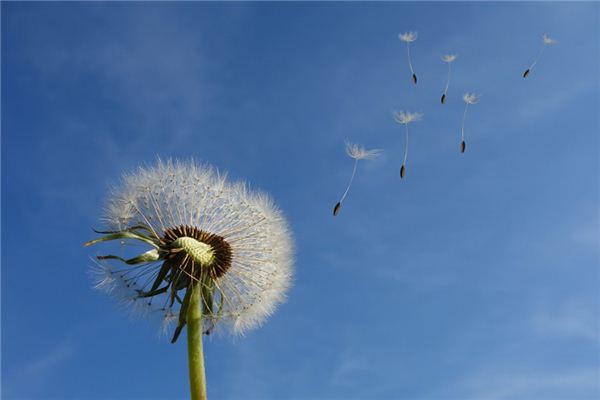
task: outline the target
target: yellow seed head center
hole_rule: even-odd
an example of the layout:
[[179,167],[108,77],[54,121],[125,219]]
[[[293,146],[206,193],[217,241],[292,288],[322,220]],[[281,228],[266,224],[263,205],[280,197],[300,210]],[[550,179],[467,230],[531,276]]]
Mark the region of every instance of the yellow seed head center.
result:
[[181,237],[172,242],[172,246],[176,248],[180,248],[184,250],[197,264],[205,266],[212,264],[215,258],[214,250],[211,246],[207,244],[190,237]]

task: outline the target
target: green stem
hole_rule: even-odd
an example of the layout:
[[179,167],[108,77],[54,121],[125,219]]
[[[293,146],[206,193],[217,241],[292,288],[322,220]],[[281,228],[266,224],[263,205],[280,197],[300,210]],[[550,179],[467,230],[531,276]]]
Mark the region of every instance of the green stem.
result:
[[207,400],[202,337],[202,292],[200,284],[193,284],[191,289],[192,293],[189,302],[187,313],[187,329],[188,351],[189,372],[191,395],[192,400]]

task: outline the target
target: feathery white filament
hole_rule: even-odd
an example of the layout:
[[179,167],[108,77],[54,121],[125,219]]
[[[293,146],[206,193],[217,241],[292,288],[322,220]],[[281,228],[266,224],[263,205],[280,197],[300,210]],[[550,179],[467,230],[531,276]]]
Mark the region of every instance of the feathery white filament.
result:
[[409,132],[408,129],[408,124],[405,124],[405,149],[403,161],[402,165],[406,165],[407,158],[408,152]]
[[402,33],[398,35],[400,40],[405,42],[408,43],[412,42],[416,40],[418,36],[418,32],[411,32],[413,31],[409,32]]
[[355,159],[354,162],[352,174],[345,191],[342,196],[339,202],[339,203],[343,203],[348,193],[354,178],[356,172],[358,161],[358,159]]
[[413,73],[414,75],[414,70],[412,65],[410,53],[410,42],[406,42],[407,44],[407,54],[409,66],[412,75]]
[[442,56],[442,61],[446,62],[447,63],[451,63],[456,60],[457,56],[458,55],[452,54],[449,54]]
[[413,113],[402,111],[398,112],[394,112],[393,115],[396,122],[402,124],[407,124],[413,122],[420,121],[423,117],[423,113],[421,113],[417,112]]
[[348,142],[346,142],[346,152],[348,156],[356,160],[373,159],[377,157],[381,154],[381,150],[377,149],[367,150],[362,146]]
[[354,159],[353,170],[350,179],[346,188],[339,202],[341,204],[345,199],[349,191],[354,179],[356,172],[359,159],[360,160],[369,160],[373,159],[377,157],[381,154],[381,150],[377,149],[367,150],[363,147],[346,141],[346,152],[348,156]]
[[449,87],[449,85],[451,74],[451,63],[448,63],[448,69],[447,80],[443,94],[446,95]]
[[468,92],[463,95],[463,101],[468,104],[475,104],[479,102],[480,95],[474,93],[470,93]]
[[544,33],[542,38],[545,45],[553,45],[557,43],[557,40],[554,39],[550,37],[545,33]]
[[468,108],[469,105],[473,105],[478,103],[480,98],[480,95],[474,93],[470,93],[468,92],[463,94],[463,100],[465,103],[465,109],[463,115],[461,133],[461,140],[464,141],[464,129],[466,116]]
[[545,32],[542,37],[542,45],[537,56],[527,70],[531,71],[540,59],[547,45],[554,45],[558,42],[556,40],[551,38],[550,38]]
[[407,44],[407,54],[409,66],[412,75],[415,75],[411,60],[410,51],[410,43],[415,41],[418,37],[418,33],[416,32],[406,32],[398,35],[399,39]]
[[446,95],[449,87],[449,85],[451,74],[451,64],[456,60],[457,56],[458,55],[452,54],[448,54],[443,56],[442,57],[442,61],[446,62],[448,65],[448,69],[447,80],[443,94]]
[[464,141],[464,133],[465,121],[468,108],[469,103],[467,102],[466,102],[462,120],[461,136],[461,140]]
[[531,71],[537,63],[541,57],[543,53],[546,46],[544,43],[541,47],[537,56],[534,60],[532,64],[530,65],[528,69]]
[[412,113],[404,111],[400,111],[398,112],[394,112],[393,115],[394,119],[397,123],[405,125],[405,145],[404,156],[402,165],[405,165],[407,160],[408,150],[409,135],[408,124],[412,122],[419,121],[423,118],[423,113],[418,112]]
[[[217,327],[229,326],[234,333],[240,334],[261,324],[284,299],[292,277],[293,259],[292,240],[285,220],[268,195],[260,192],[250,192],[244,183],[228,183],[225,177],[211,167],[193,162],[159,162],[156,167],[140,168],[136,173],[125,176],[122,187],[114,190],[106,208],[106,221],[112,230],[121,230],[140,225],[148,226],[156,236],[161,237],[166,229],[187,225],[222,237],[231,247],[231,265],[224,275],[216,279],[214,283],[222,297],[222,310],[217,320],[209,321]],[[125,278],[136,268],[134,285],[140,290],[147,290],[157,275],[160,263],[127,266],[122,274]],[[164,311],[166,320],[171,321],[178,311],[168,307],[166,294],[165,303],[160,310]],[[180,245],[197,248],[197,244],[181,241]],[[107,286],[109,281],[100,280],[100,286]]]

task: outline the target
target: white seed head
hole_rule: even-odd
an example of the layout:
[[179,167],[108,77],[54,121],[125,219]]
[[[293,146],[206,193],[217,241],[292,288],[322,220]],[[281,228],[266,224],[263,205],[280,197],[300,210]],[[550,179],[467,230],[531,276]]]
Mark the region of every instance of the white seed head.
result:
[[543,41],[544,45],[552,45],[557,44],[557,40],[554,39],[550,37],[545,33],[544,32],[542,39],[543,37]]
[[378,149],[366,150],[364,147],[348,142],[345,143],[346,148],[346,152],[348,155],[350,157],[357,160],[370,159],[375,159],[381,154],[382,150]]
[[418,36],[418,33],[416,32],[411,32],[413,31],[409,32],[402,33],[398,35],[400,40],[405,42],[408,43],[412,42],[416,40]]
[[[156,166],[138,169],[135,173],[124,176],[122,185],[113,191],[106,207],[105,220],[111,230],[120,231],[146,225],[152,232],[154,237],[162,237],[167,229],[184,226],[188,226],[219,236],[229,244],[231,252],[230,265],[224,273],[213,280],[218,293],[215,303],[220,305],[220,311],[209,323],[218,328],[229,327],[231,332],[240,334],[261,324],[284,299],[291,282],[293,270],[293,244],[286,220],[267,194],[249,190],[244,183],[230,183],[212,167],[194,162],[163,162],[159,160]],[[114,288],[118,286],[118,276],[138,293],[137,300],[147,305],[148,298],[139,296],[140,290],[147,293],[153,277],[157,276],[161,263],[153,261],[141,265],[146,272],[131,273],[127,272],[122,276],[109,269],[98,269],[97,289]],[[154,307],[164,315],[164,322],[169,324],[175,320],[179,310],[168,304],[168,293],[161,295],[165,302]],[[186,241],[179,240],[179,247],[185,250]],[[132,271],[135,267],[128,267],[121,271]],[[136,280],[128,280],[136,275]]]
[[398,111],[400,112],[394,112],[393,114],[395,121],[401,124],[407,124],[413,122],[422,120],[423,116],[423,113],[417,112],[413,113],[402,111]]
[[448,54],[443,56],[442,57],[442,61],[446,62],[447,63],[451,63],[455,61],[458,56],[454,54]]

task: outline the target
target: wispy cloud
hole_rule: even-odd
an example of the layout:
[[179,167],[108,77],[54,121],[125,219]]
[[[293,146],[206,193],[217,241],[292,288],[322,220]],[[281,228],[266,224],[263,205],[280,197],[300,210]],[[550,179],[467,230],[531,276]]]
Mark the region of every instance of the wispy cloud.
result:
[[581,299],[576,299],[567,301],[557,307],[548,308],[538,311],[532,316],[531,323],[535,330],[540,334],[546,336],[556,336],[571,339],[580,339],[592,341],[600,345],[600,320],[598,316],[598,310],[594,310],[592,303],[584,301]]
[[567,104],[573,103],[577,99],[585,94],[597,92],[600,88],[597,79],[582,79],[558,90],[549,91],[538,97],[527,105],[527,107],[519,107],[518,112],[521,118],[527,120],[551,113],[556,113]]
[[29,360],[11,370],[3,370],[3,383],[2,394],[7,397],[14,398],[29,398],[36,397],[39,393],[43,392],[44,386],[52,376],[56,373],[76,354],[77,346],[75,342],[70,338],[65,338],[36,357]]
[[464,382],[464,393],[458,397],[465,399],[476,399],[480,400],[493,399],[527,399],[534,400],[587,398],[600,395],[600,373],[598,369],[574,369],[560,372],[529,372],[487,371],[475,375]]
[[334,386],[342,386],[355,385],[364,376],[365,372],[369,371],[372,364],[363,353],[357,352],[355,346],[351,349],[346,349],[340,356],[339,361],[336,367],[332,372],[330,378],[330,384]]
[[65,340],[47,351],[47,353],[41,355],[37,358],[29,362],[23,367],[23,371],[25,374],[29,374],[33,376],[45,376],[54,369],[61,366],[66,361],[73,356],[76,350],[75,345],[69,340]]

